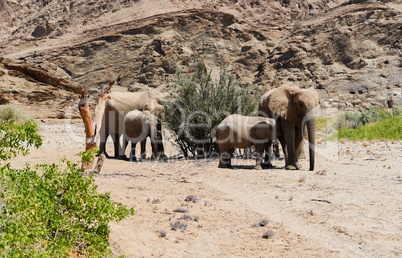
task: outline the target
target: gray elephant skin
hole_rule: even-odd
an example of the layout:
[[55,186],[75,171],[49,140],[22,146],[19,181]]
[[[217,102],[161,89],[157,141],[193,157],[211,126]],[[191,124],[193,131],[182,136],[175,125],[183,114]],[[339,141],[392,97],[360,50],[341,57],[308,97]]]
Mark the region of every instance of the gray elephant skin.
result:
[[[107,157],[106,148],[106,141],[109,136],[111,136],[114,143],[114,158],[126,159],[125,151],[128,143],[127,137],[123,137],[123,143],[120,147],[120,139],[122,135],[124,135],[124,116],[131,111],[136,109],[140,111],[147,110],[159,117],[163,111],[163,106],[159,103],[161,99],[165,98],[167,94],[154,90],[147,90],[149,91],[137,92],[133,92],[123,91],[113,92],[109,94],[111,98],[106,101],[105,110],[102,121],[102,125],[100,131],[100,153],[104,153]],[[160,134],[161,126],[158,122],[158,127],[159,133],[158,140],[161,141],[161,132]],[[163,146],[157,152],[163,153]]]
[[281,87],[271,90],[266,93],[261,97],[259,105],[259,113],[268,117],[276,119],[278,131],[278,138],[283,148],[285,159],[285,166],[287,170],[293,170],[298,169],[296,150],[299,148],[304,136],[303,130],[306,124],[307,129],[309,146],[310,170],[314,170],[315,160],[315,133],[316,129],[315,108],[319,103],[319,96],[314,88],[303,89],[293,86],[281,86]]
[[220,154],[219,168],[232,168],[231,162],[231,158],[235,148],[245,148],[253,146],[255,147],[256,155],[256,162],[255,169],[262,169],[262,157],[265,144],[267,143],[271,144],[274,137],[274,134],[275,120],[269,118],[245,116],[235,114],[227,117],[217,126],[216,133],[217,141]]
[[132,142],[129,160],[132,161],[136,161],[135,150],[136,145],[139,141],[141,145],[141,160],[146,158],[146,142],[148,136],[151,142],[152,150],[152,159],[156,159],[157,157],[158,144],[162,144],[161,142],[157,143],[156,140],[157,125],[158,123],[157,118],[150,112],[146,110],[144,111],[140,111],[136,109],[127,113],[124,118],[124,130],[126,138]]

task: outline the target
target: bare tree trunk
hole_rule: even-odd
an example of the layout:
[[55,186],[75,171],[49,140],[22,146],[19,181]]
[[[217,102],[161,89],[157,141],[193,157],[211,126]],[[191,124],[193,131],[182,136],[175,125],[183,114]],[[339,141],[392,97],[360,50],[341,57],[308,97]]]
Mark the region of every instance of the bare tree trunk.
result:
[[[94,132],[93,125],[89,108],[89,105],[87,99],[87,95],[82,94],[78,105],[80,113],[84,123],[86,139],[85,137],[85,149],[86,151],[92,149],[96,147],[96,143],[94,140]],[[93,166],[93,162],[89,163],[82,163],[82,168],[86,169],[84,170],[92,169]]]
[[[81,116],[83,120],[85,129],[86,137],[86,143],[85,150],[87,151],[93,149],[97,147],[96,141],[96,137],[99,131],[102,122],[103,112],[104,114],[106,100],[111,97],[107,94],[114,83],[114,80],[111,80],[108,86],[102,90],[103,94],[99,100],[96,111],[95,120],[95,126],[92,121],[88,102],[86,92],[81,93],[81,98],[79,102],[79,108]],[[97,162],[96,169],[99,172],[101,169],[105,158],[100,155]],[[93,161],[90,163],[83,163],[82,166],[85,170],[91,170],[94,168]]]

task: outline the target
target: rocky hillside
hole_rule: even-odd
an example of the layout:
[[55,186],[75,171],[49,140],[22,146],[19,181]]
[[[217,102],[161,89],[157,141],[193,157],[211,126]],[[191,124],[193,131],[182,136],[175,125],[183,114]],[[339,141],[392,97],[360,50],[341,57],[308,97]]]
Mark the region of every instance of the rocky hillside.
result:
[[[6,61],[0,58],[0,105],[11,104],[23,111],[25,115],[37,118],[45,122],[49,120],[65,118],[72,119],[80,118],[77,106],[79,95],[70,91],[41,82],[30,77],[19,71],[5,68],[4,64]],[[92,108],[95,108],[95,100],[91,100]]]
[[401,14],[402,6],[401,2],[352,0],[348,1],[312,0],[308,1],[294,0],[266,1],[259,0],[185,1],[129,0],[73,1],[56,0],[30,1],[10,1],[0,0],[0,56],[22,61],[40,67],[83,86],[92,93],[97,93],[110,78],[116,78],[120,86],[133,90],[149,87],[164,89],[175,77],[175,72],[179,67],[184,72],[192,72],[197,58],[202,57],[212,70],[213,76],[217,77],[221,63],[226,64],[231,72],[237,75],[244,85],[250,83],[254,92],[259,93],[284,84],[318,88],[324,105],[334,105],[344,109],[360,109],[375,105],[389,106],[395,104],[402,104],[401,90],[402,80],[402,19]]

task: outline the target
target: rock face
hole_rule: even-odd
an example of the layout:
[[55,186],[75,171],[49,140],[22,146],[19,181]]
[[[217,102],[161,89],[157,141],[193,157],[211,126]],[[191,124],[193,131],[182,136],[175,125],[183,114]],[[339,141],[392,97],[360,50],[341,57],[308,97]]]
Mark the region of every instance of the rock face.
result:
[[[22,110],[24,114],[39,119],[75,119],[80,118],[80,115],[77,106],[79,95],[69,91],[40,82],[29,77],[20,72],[13,70],[9,70],[4,67],[3,63],[6,60],[0,60],[0,105],[7,104],[11,104]],[[93,110],[96,105],[95,100],[91,102]]]
[[13,1],[0,0],[1,24],[7,26],[0,30],[0,55],[21,60],[46,69],[82,85],[92,93],[98,93],[111,77],[116,78],[119,85],[135,91],[147,87],[163,89],[174,80],[176,70],[181,69],[183,73],[191,73],[198,58],[203,58],[215,78],[219,76],[219,68],[222,63],[245,84],[251,83],[253,92],[259,93],[281,85],[294,85],[317,88],[326,105],[334,105],[344,109],[362,109],[374,105],[401,104],[402,65],[401,56],[402,4],[397,2],[349,1],[263,1],[259,0],[221,1],[113,1],[39,1],[35,4],[17,4]]

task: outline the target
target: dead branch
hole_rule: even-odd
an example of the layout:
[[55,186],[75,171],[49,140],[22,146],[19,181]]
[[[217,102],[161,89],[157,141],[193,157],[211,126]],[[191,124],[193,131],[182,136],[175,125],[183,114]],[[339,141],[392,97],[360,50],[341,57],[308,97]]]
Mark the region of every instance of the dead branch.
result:
[[97,107],[95,110],[95,120],[94,137],[96,138],[102,123],[102,120],[105,108],[106,100],[111,98],[108,94],[111,88],[114,84],[115,82],[114,80],[110,80],[109,83],[109,85],[105,87],[102,91],[102,95],[99,99]]
[[325,203],[331,204],[331,202],[327,200],[317,199],[310,199],[310,201],[324,202],[327,202]]
[[[92,149],[96,147],[96,141],[94,140],[94,136],[93,123],[91,117],[89,106],[86,95],[81,95],[81,98],[78,105],[79,110],[84,123],[86,139],[85,137],[85,149],[86,151]],[[93,165],[93,162],[89,163],[83,163],[81,167],[87,170],[88,169],[92,169]]]
[[102,152],[99,156],[96,164],[94,170],[95,170],[99,171],[97,172],[100,173],[101,169],[106,158],[106,155],[103,153]]

